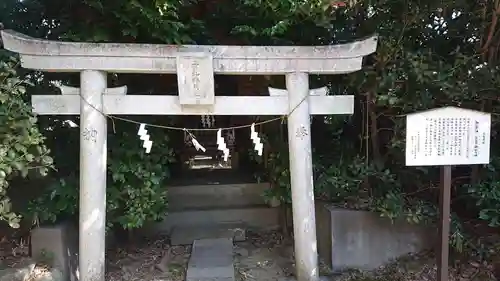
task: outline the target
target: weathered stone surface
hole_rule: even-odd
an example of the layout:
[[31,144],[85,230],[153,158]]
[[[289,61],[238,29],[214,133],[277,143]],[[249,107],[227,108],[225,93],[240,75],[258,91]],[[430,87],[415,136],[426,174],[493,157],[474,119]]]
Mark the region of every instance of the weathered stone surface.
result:
[[[289,113],[288,102],[288,96],[282,96],[278,95],[270,96],[216,96],[214,106],[207,107],[203,106],[182,106],[179,102],[179,97],[175,96],[161,95],[152,95],[148,96],[144,95],[103,95],[103,112],[107,114],[122,115],[236,115],[260,115],[264,116],[275,115],[285,115]],[[81,98],[76,95],[32,95],[32,102],[35,112],[40,115],[76,115],[80,114],[80,108]],[[352,114],[354,107],[354,95],[325,96],[315,95],[309,97],[309,101],[310,113],[314,115],[337,114]],[[141,103],[141,107],[136,105]]]
[[228,281],[235,280],[234,264],[233,259],[233,240],[230,238],[221,238],[217,239],[208,239],[196,240],[193,244],[191,256],[188,265],[186,276],[186,281],[199,281],[204,280],[223,281],[221,280]]
[[236,241],[244,241],[246,238],[246,227],[242,225],[231,225],[220,224],[216,225],[204,225],[188,227],[175,227],[172,231],[172,233],[170,237],[171,245],[188,245],[192,244],[196,240],[207,239],[226,238],[230,238]]
[[377,36],[353,43],[329,46],[302,46],[298,47],[286,46],[213,46],[191,45],[180,46],[166,45],[97,43],[59,42],[36,39],[11,31],[4,30],[1,34],[5,49],[21,54],[22,66],[26,68],[57,71],[71,71],[89,69],[116,72],[155,73],[173,73],[177,72],[176,57],[179,52],[199,52],[208,53],[213,56],[214,73],[239,74],[280,74],[292,72],[302,72],[327,74],[346,73],[353,72],[361,69],[363,57],[374,52],[377,46]]
[[315,207],[313,173],[311,139],[310,108],[309,104],[310,96],[309,78],[307,73],[300,73],[296,72],[287,74],[285,80],[289,98],[289,113],[287,123],[287,129],[289,149],[289,164],[292,206],[293,221],[297,222],[294,226],[294,243],[296,266],[296,276],[298,280],[318,280],[318,260],[316,234]]
[[243,183],[241,184],[212,184],[202,185],[174,186],[168,187],[169,197],[174,199],[169,201],[169,210],[174,211],[192,208],[196,209],[238,207],[246,207],[266,204],[263,195],[266,190],[270,188],[269,183]]
[[154,233],[169,232],[175,227],[188,227],[224,224],[241,225],[246,225],[247,227],[259,229],[274,229],[279,227],[279,209],[266,206],[256,206],[256,207],[217,209],[186,210],[169,213],[163,222],[156,223],[150,226],[147,232]]
[[[59,88],[61,92],[62,95],[79,95],[81,94],[80,89],[81,88],[62,85]],[[105,95],[125,95],[127,92],[127,86],[121,86],[119,87],[107,88],[104,92]]]
[[80,109],[80,145],[79,198],[79,276],[81,280],[104,281],[105,265],[106,191],[107,175],[106,171],[107,151],[107,117],[100,112],[103,108],[102,96],[107,88],[107,73],[101,71],[83,70],[80,74],[80,84],[81,98],[85,100]]
[[179,53],[177,57],[177,72],[179,96],[180,105],[213,105],[215,100],[214,84],[213,61],[212,55],[209,53]]
[[64,280],[78,280],[76,274],[78,266],[78,234],[75,226],[68,223],[64,223],[53,226],[45,226],[36,228],[32,230],[31,237],[32,256],[36,259],[49,259],[53,266],[59,270]]
[[[279,281],[296,281],[298,280],[294,277],[287,277],[283,278],[277,280]],[[319,279],[319,281],[327,281],[336,280],[330,277],[324,276],[320,276]]]
[[435,230],[422,226],[410,224],[404,221],[398,221],[393,224],[389,219],[380,217],[378,213],[363,211],[340,209],[323,204],[319,204],[316,209],[318,248],[320,257],[336,271],[351,268],[366,270],[371,270],[385,264],[398,257],[433,247],[435,243]]
[[235,247],[234,250],[234,254],[238,255],[242,257],[247,257],[250,253],[248,249],[241,247]]
[[[269,95],[272,96],[288,96],[288,90],[284,89],[280,89],[276,88],[268,87]],[[328,92],[328,88],[327,87],[323,87],[321,88],[311,89],[308,93],[312,96],[326,96]]]

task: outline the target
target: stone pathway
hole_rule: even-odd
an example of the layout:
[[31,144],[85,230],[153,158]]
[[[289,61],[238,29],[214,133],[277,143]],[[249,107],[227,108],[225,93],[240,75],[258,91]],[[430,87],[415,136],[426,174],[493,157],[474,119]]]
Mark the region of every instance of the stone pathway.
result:
[[201,281],[205,280],[210,281],[235,281],[235,273],[233,259],[233,238],[218,238],[216,239],[202,239],[194,241],[190,259],[188,265],[186,276],[186,281]]

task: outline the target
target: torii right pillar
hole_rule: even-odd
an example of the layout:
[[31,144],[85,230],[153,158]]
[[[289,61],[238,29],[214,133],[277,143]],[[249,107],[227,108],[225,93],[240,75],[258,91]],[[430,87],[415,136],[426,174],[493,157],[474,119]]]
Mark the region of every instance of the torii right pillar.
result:
[[317,281],[319,277],[316,232],[314,191],[312,161],[310,126],[309,97],[309,80],[307,73],[297,73],[286,74],[286,86],[288,93],[289,107],[288,128],[289,153],[291,184],[293,221],[294,233],[297,280]]

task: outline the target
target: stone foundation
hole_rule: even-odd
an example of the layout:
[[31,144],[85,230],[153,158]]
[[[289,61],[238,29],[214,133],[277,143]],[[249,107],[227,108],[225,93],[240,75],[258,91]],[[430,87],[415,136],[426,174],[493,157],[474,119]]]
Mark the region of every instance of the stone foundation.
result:
[[31,247],[32,257],[36,259],[41,259],[51,263],[55,268],[59,269],[62,275],[62,280],[68,280],[75,281],[79,280],[78,275],[78,228],[69,223],[65,223],[52,226],[44,226],[33,229],[31,235]]
[[[79,262],[78,258],[79,248],[79,241],[78,226],[73,223],[67,222],[53,225],[37,227],[31,231],[31,255],[34,260],[48,262],[61,272],[62,277],[64,281],[79,281],[79,275],[78,270]],[[106,238],[106,248],[114,247],[116,242],[114,236],[108,235]]]
[[437,230],[419,225],[411,224],[404,221],[398,221],[394,223],[376,213],[365,211],[350,210],[333,207],[318,201],[316,208],[316,218],[319,256],[335,271],[349,269],[373,270],[399,257],[431,248],[435,245]]
[[[327,263],[335,272],[350,268],[365,270],[375,269],[401,256],[433,247],[436,241],[436,229],[429,228],[400,221],[393,224],[389,219],[380,217],[377,213],[336,208],[321,202],[316,202],[316,222],[317,228],[318,250],[321,259]],[[41,227],[33,230],[31,240],[33,257],[36,257],[44,253],[52,256],[54,265],[59,268],[67,280],[75,281],[78,262],[78,233],[75,227],[68,224],[63,224],[55,226]],[[263,223],[269,220],[269,215],[262,214],[251,218],[258,219]],[[209,225],[216,226],[218,221],[212,221]],[[107,245],[111,245],[111,241],[107,241]]]

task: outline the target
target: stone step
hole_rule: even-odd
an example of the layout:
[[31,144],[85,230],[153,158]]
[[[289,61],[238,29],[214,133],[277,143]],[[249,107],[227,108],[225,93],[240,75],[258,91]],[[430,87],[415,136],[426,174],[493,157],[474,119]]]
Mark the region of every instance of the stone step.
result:
[[[297,278],[296,278],[292,276],[293,277],[282,277],[277,280],[278,281],[297,281]],[[332,280],[331,276],[319,276],[319,281],[330,281]]]
[[232,155],[230,155],[227,162],[220,159],[209,159],[195,160],[187,162],[185,163],[189,164],[191,169],[199,169],[208,168],[217,169],[225,167],[227,167],[233,163],[233,159]]
[[232,238],[219,238],[217,239],[203,239],[194,241],[191,254],[186,273],[186,281],[235,281],[235,274],[233,256],[233,242]]
[[204,159],[191,159],[191,162],[197,164],[205,164],[214,163],[212,162],[217,161],[217,159],[215,159],[212,157],[208,157]]
[[188,209],[215,208],[244,207],[258,205],[265,205],[266,203],[262,195],[269,187],[269,183],[244,183],[242,184],[230,184],[218,185],[220,184],[206,185],[174,186],[168,187],[169,201],[169,209],[172,211]]
[[171,245],[190,245],[196,240],[205,239],[228,238],[232,238],[233,240],[238,242],[246,240],[246,226],[240,225],[225,224],[223,225],[211,225],[189,226],[184,226],[174,227],[171,234],[170,239]]
[[255,183],[255,178],[250,174],[244,170],[220,169],[204,168],[206,169],[184,170],[175,174],[169,183],[167,187],[174,186],[202,185],[229,184],[251,183]]
[[174,227],[190,227],[208,225],[219,225],[223,224],[244,225],[250,228],[263,229],[271,229],[279,227],[279,209],[270,207],[266,206],[262,206],[242,208],[224,208],[216,209],[194,210],[187,210],[170,212],[162,222],[156,223],[148,227],[147,231],[154,233],[171,233]]

